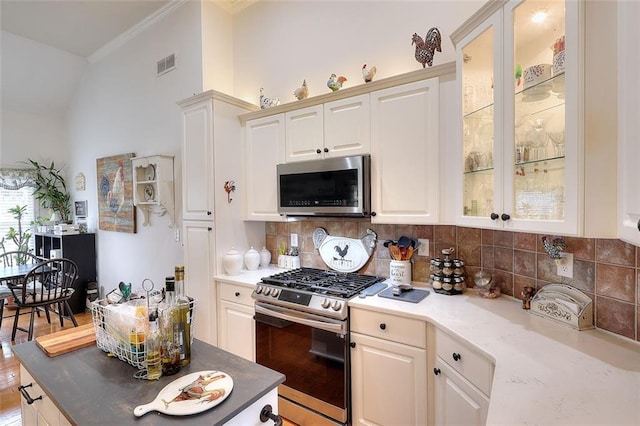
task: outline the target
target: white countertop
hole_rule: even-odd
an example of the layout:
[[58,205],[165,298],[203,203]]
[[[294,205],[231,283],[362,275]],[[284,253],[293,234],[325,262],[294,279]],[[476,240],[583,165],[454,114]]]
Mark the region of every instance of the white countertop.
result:
[[350,306],[425,320],[444,330],[465,340],[494,362],[495,368],[487,425],[640,425],[640,344],[597,330],[579,331],[521,309],[521,301],[503,296],[496,299],[485,299],[468,290],[464,295],[449,296],[437,294],[430,290],[430,294],[418,304],[374,296],[363,298],[356,297],[349,302]]
[[[492,361],[495,367],[487,425],[640,425],[640,344],[599,330],[577,331],[568,326],[535,315],[521,308],[521,301],[504,296],[495,299],[485,299],[468,290],[464,295],[448,296],[437,294],[430,289],[430,294],[418,304],[374,296],[350,299],[349,306],[424,320],[466,341]],[[223,274],[214,277],[218,281],[254,286],[264,277],[284,271],[274,265],[254,271],[242,270],[239,275],[231,276]]]
[[243,268],[238,275],[228,275],[224,273],[214,276],[214,280],[218,281],[254,286],[264,277],[284,272],[285,270],[272,264],[265,268],[261,267],[254,271],[250,271]]

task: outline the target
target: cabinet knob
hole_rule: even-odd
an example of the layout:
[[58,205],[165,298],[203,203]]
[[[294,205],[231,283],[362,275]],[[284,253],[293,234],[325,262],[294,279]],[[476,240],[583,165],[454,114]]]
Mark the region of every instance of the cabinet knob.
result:
[[271,405],[267,403],[262,409],[260,413],[259,420],[263,423],[267,422],[268,420],[272,420],[276,426],[282,426],[283,422],[282,418],[278,415],[273,413],[273,409]]
[[317,149],[316,152],[317,154],[321,154],[322,151],[319,149]]
[[510,220],[510,215],[509,215],[505,213],[504,212],[501,216],[502,221],[506,221]]
[[212,227],[207,227],[208,232],[209,231],[212,231]]
[[350,342],[349,344],[351,348],[355,348],[356,346],[356,342]]
[[455,361],[459,361],[461,359],[461,355],[459,353],[455,353],[455,351],[452,355],[452,356],[454,360]]
[[381,323],[379,326],[381,330],[385,330],[386,329],[386,325],[385,323]]
[[640,220],[639,218],[637,225],[638,230],[640,231]]
[[235,296],[238,297],[240,296],[240,292],[235,292]]
[[372,217],[375,217],[376,216],[376,212],[372,211],[371,214]]
[[326,153],[330,152],[329,151],[329,150],[326,146],[323,151]]
[[208,216],[212,215],[212,212],[211,211],[207,211],[207,215],[210,215]]
[[493,214],[492,212],[490,216],[491,220],[496,220],[500,217],[499,216],[498,214],[494,212]]
[[441,371],[439,368],[435,368],[433,369],[434,375],[438,376],[436,375],[438,375],[442,372]]

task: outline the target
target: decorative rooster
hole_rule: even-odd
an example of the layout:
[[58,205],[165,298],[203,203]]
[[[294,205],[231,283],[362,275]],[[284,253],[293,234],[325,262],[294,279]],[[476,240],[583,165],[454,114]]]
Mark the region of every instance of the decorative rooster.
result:
[[275,97],[273,98],[265,97],[263,88],[261,88],[260,91],[260,105],[261,109],[266,109],[279,105],[280,103],[279,99]]
[[344,76],[336,77],[336,74],[331,74],[331,75],[328,81],[327,80],[327,85],[332,91],[336,91],[340,89],[345,81],[347,81],[347,80]]
[[294,95],[298,100],[302,100],[307,98],[308,96],[308,87],[305,79],[303,82],[302,86],[298,88],[294,91]]
[[367,68],[367,64],[364,64],[362,68],[362,73],[365,83],[371,82],[377,72],[377,68],[374,66],[370,68]]
[[542,236],[542,243],[543,247],[550,257],[556,261],[562,260],[561,252],[567,247],[566,243],[564,239],[560,237],[555,238],[550,242],[546,236]]
[[340,257],[342,260],[346,256],[348,252],[349,246],[347,243],[343,248],[337,245],[334,248],[334,249]]
[[425,64],[432,66],[435,51],[441,52],[441,35],[439,30],[435,26],[428,31],[424,41],[416,32],[412,35],[412,45],[415,44],[415,59],[425,68]]

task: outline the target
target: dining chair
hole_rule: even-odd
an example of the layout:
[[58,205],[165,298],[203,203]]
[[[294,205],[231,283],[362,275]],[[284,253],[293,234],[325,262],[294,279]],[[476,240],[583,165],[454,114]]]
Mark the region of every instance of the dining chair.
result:
[[[74,261],[64,258],[57,258],[43,261],[33,266],[18,285],[9,285],[15,299],[16,307],[11,340],[14,341],[17,330],[28,332],[28,340],[32,340],[33,335],[34,315],[39,307],[57,304],[60,321],[60,326],[64,325],[63,320],[64,314],[68,315],[75,327],[79,326],[68,302],[74,291],[73,286],[78,276],[78,268]],[[20,313],[22,309],[31,309],[30,316],[30,322],[28,330],[17,326]]]
[[[33,265],[39,262],[43,259],[29,252],[19,251],[11,251],[0,254],[0,267],[10,267],[23,264],[26,265]],[[11,297],[12,293],[9,287],[9,283],[17,283],[18,279],[12,278],[10,279],[0,279],[0,327],[1,327],[4,314],[4,307],[6,299]],[[47,312],[47,317],[49,321],[48,310]]]

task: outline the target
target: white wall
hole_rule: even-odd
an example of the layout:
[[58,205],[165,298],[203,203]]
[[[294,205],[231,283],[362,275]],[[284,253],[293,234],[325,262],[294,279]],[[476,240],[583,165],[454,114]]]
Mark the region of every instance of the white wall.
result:
[[329,93],[326,82],[331,73],[347,77],[346,87],[363,84],[361,69],[364,63],[377,66],[378,71],[376,80],[423,68],[414,58],[415,47],[410,43],[414,32],[424,38],[430,28],[439,27],[442,37],[442,53],[435,52],[434,65],[455,61],[455,51],[448,36],[483,4],[485,0],[427,1],[281,1],[264,0],[256,3],[234,17],[234,96],[258,105],[259,89],[264,86],[266,96],[278,97],[282,103],[296,101],[292,93],[306,78],[311,96]]
[[[200,4],[188,2],[143,32],[113,53],[90,65],[80,85],[69,115],[69,163],[73,165],[71,175],[82,171],[87,178],[87,190],[83,192],[72,192],[72,200],[88,200],[89,228],[97,232],[98,270],[98,282],[106,291],[114,288],[120,281],[131,282],[136,289],[144,278],[151,278],[157,287],[164,286],[164,277],[173,274],[173,266],[182,262],[182,243],[174,240],[174,228],[170,228],[168,216],[151,216],[150,226],[142,227],[142,214],[137,215],[137,233],[133,234],[97,230],[97,217],[96,158],[132,152],[139,156],[166,154],[174,156],[177,227],[181,225],[180,209],[181,167],[181,120],[177,101],[200,92],[202,87],[202,69],[200,35]],[[176,53],[176,69],[159,77],[155,76],[156,61],[172,53]]]
[[11,167],[23,167],[28,158],[48,163],[53,159],[57,166],[63,168],[68,163],[65,154],[67,139],[64,118],[78,81],[86,68],[87,62],[82,58],[12,34],[4,31],[0,31],[0,56],[1,60],[0,81],[0,166]]

